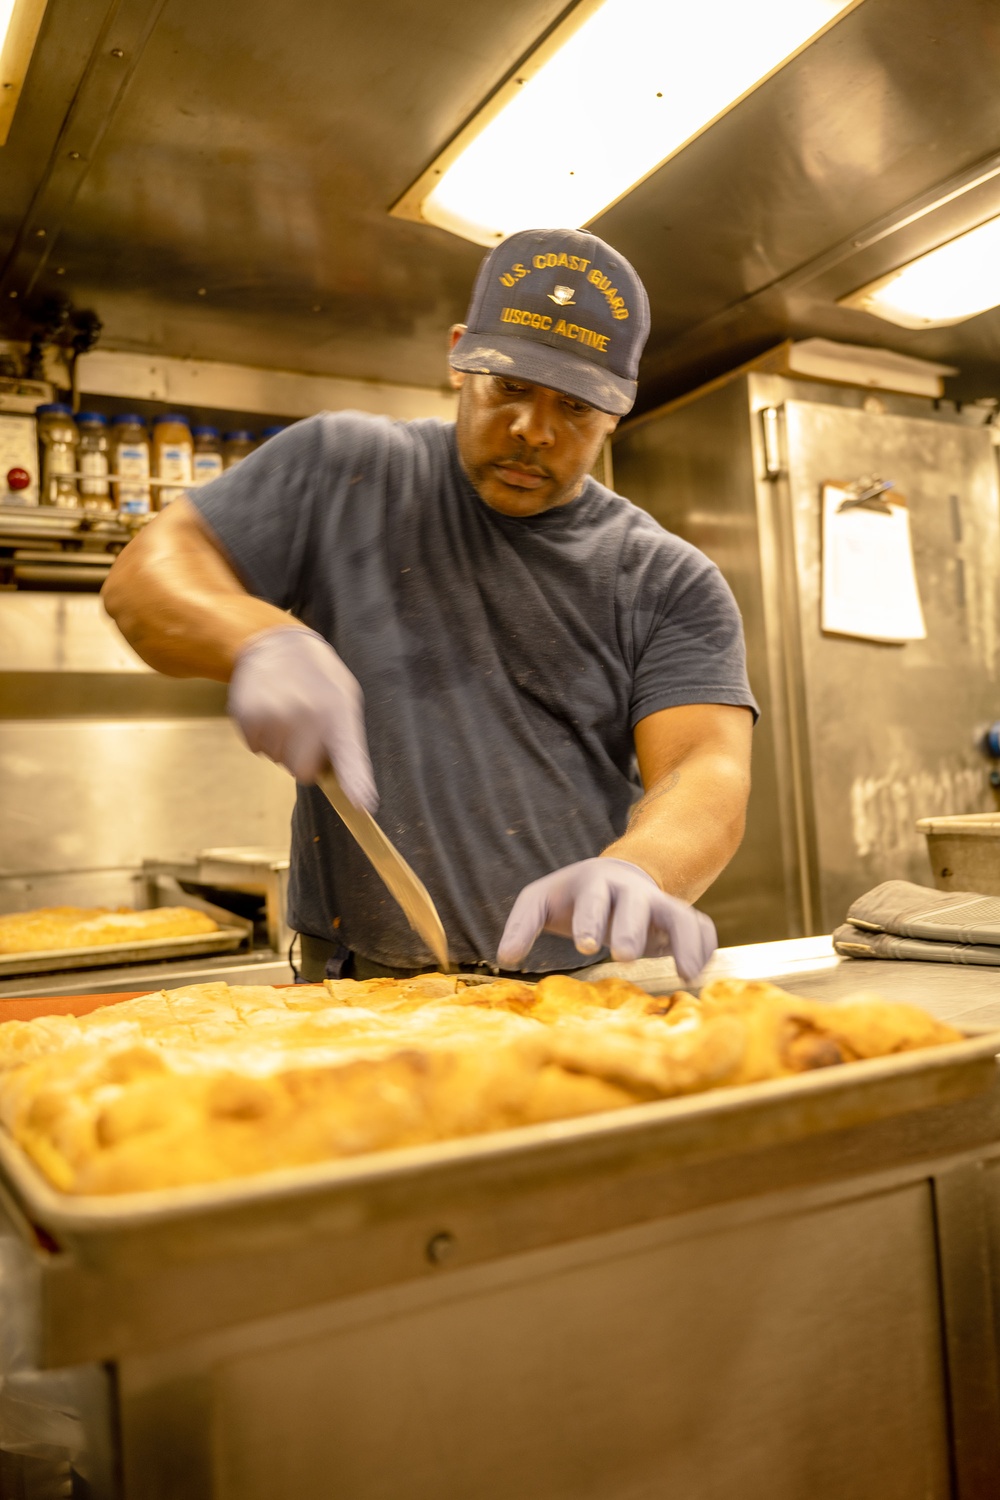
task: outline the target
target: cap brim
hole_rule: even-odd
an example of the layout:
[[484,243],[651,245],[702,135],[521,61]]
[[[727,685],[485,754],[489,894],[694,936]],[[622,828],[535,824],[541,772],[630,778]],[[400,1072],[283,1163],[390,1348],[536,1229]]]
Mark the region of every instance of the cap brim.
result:
[[512,376],[559,391],[611,415],[622,416],[630,411],[636,398],[637,382],[620,377],[578,356],[521,336],[489,336],[466,331],[452,349],[449,361],[452,367],[463,372]]

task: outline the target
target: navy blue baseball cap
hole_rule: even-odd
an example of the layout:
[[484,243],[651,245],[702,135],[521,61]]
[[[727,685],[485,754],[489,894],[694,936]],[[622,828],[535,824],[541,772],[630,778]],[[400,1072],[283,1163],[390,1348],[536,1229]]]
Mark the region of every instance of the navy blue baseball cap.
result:
[[578,229],[532,229],[510,235],[490,252],[480,267],[469,308],[467,329],[450,353],[451,367],[464,372],[507,375],[558,390],[609,414],[624,415],[631,410],[636,397],[638,364],[650,327],[649,303],[643,284],[628,261],[596,236]]

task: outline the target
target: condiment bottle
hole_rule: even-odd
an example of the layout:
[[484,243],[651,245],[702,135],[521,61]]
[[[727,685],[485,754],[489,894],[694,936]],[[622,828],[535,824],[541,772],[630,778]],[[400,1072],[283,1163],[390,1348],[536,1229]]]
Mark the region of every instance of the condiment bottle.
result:
[[261,441],[263,442],[276,435],[286,430],[288,424],[276,424],[264,428],[261,433]]
[[199,425],[193,428],[194,451],[193,456],[193,484],[197,487],[210,482],[223,473],[223,462],[218,429],[212,426]]
[[80,503],[76,480],[78,435],[70,407],[60,403],[47,403],[36,408],[39,441],[42,449],[42,473],[41,504],[76,508]]
[[155,509],[161,510],[192,486],[193,472],[193,439],[187,419],[182,414],[168,413],[154,419],[152,444],[154,477],[161,481],[154,498]]
[[109,467],[109,444],[106,418],[100,414],[82,411],[76,419],[79,434],[78,457],[80,478],[79,489],[84,506],[89,510],[108,511],[113,510],[108,479]]
[[224,433],[223,457],[225,470],[233,467],[254,450],[256,444],[254,434],[247,430],[237,430]]
[[113,419],[111,438],[111,454],[112,472],[119,478],[114,488],[119,510],[126,515],[147,515],[151,512],[150,469],[150,447],[144,420],[136,414],[124,414]]

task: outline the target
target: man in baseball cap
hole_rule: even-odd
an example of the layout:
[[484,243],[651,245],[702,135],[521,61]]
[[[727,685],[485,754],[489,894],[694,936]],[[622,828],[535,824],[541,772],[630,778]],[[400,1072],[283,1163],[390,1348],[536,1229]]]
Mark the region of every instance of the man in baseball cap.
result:
[[714,947],[714,928],[692,904],[730,859],[743,833],[754,701],[747,683],[741,621],[728,587],[710,560],[591,477],[604,443],[635,400],[639,358],[649,329],[648,298],[634,269],[611,247],[586,231],[541,228],[513,234],[484,258],[465,325],[451,330],[451,382],[459,390],[457,420],[398,423],[354,412],[327,413],[289,427],[219,479],[176,502],[128,545],[105,585],[105,604],[139,654],[158,670],[229,681],[229,711],[249,747],[286,766],[300,783],[294,819],[289,921],[301,932],[304,977],[415,973],[433,961],[314,783],[330,763],[351,800],[368,807],[429,888],[460,966],[553,972],[612,957],[672,953],[683,978],[695,979]]
[[477,276],[466,328],[451,351],[450,363],[455,370],[496,375],[512,374],[577,398],[600,411],[620,417],[630,411],[636,398],[638,363],[649,332],[649,307],[645,289],[631,265],[603,241],[584,231],[530,230],[511,235],[486,257]]

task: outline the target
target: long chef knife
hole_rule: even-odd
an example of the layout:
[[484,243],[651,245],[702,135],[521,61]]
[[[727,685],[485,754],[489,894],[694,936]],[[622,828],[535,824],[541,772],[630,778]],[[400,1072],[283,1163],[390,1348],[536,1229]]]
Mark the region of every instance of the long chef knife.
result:
[[445,973],[450,968],[446,934],[435,906],[426,888],[412,869],[368,812],[356,806],[347,797],[332,769],[320,774],[318,784],[401,908],[411,926],[424,939]]

